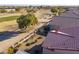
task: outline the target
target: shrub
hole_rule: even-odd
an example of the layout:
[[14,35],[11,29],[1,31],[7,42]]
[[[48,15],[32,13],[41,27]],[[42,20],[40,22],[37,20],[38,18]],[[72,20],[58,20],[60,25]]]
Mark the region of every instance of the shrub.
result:
[[37,39],[42,39],[42,37],[38,37]]
[[35,41],[28,42],[26,45],[27,46],[31,46],[29,45],[33,44],[37,42],[37,40],[33,40]]
[[27,42],[26,46],[30,46],[32,44],[28,43]]
[[8,54],[13,54],[14,52],[14,48],[13,47],[9,47],[8,50]]

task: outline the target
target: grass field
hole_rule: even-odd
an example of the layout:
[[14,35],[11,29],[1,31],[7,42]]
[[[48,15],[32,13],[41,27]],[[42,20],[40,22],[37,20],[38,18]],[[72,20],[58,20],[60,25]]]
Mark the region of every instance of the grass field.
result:
[[15,20],[20,16],[7,16],[9,17],[4,17],[0,18],[0,22],[8,21]]

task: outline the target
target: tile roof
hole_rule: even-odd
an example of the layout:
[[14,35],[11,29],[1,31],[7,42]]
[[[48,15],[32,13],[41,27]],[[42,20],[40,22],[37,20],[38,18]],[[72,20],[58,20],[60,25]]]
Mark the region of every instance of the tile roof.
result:
[[54,17],[50,23],[52,25],[57,25],[61,27],[59,28],[66,28],[79,26],[79,18],[74,18],[70,17],[72,18],[67,17],[63,17],[59,16],[58,17]]
[[[49,49],[60,49],[73,50],[79,50],[79,18],[77,17],[75,17],[71,16],[73,17],[68,16],[64,17],[66,16],[57,16],[59,17],[54,17],[53,20],[48,24],[50,24],[54,25],[52,24],[60,26],[61,29],[59,30],[62,32],[67,33],[75,37],[70,37],[63,35],[58,34],[50,32],[48,34],[42,46]],[[71,14],[72,16],[72,13]],[[75,14],[75,16],[76,16],[76,15]]]

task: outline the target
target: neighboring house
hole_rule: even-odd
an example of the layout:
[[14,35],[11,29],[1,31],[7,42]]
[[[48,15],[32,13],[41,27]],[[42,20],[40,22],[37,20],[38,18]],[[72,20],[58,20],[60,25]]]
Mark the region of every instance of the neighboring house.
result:
[[[54,32],[51,30],[48,34],[42,46],[43,48],[43,53],[46,54],[67,54],[65,53],[69,54],[74,53],[75,54],[79,53],[79,16],[77,12],[79,12],[76,8],[70,8],[72,9],[68,9],[70,10],[66,12],[59,16],[53,18],[51,22],[48,24],[58,26],[60,27],[56,29],[58,30],[56,31],[60,31],[58,32]],[[61,34],[64,33],[66,34]]]

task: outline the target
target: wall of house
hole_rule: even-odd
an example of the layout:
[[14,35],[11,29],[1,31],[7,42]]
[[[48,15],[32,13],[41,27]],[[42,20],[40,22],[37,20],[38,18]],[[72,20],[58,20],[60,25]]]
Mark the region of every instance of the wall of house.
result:
[[45,48],[43,48],[43,54],[79,54],[79,51],[72,51],[66,50],[68,51],[64,50],[49,50]]

